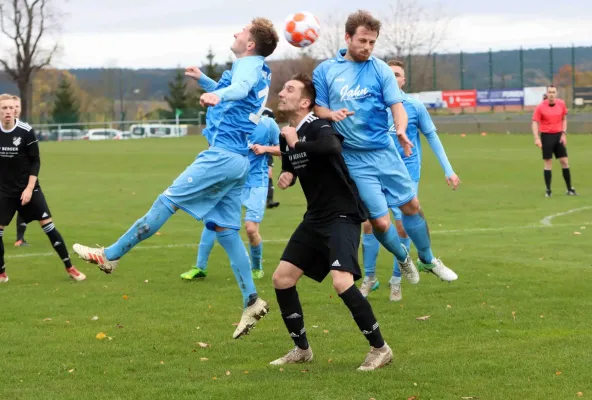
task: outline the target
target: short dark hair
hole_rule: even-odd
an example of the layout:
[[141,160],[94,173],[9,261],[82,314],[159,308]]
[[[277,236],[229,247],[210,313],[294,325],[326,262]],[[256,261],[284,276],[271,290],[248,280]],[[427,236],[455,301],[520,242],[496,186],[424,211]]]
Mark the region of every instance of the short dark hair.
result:
[[266,57],[272,54],[275,50],[279,41],[279,37],[271,21],[265,18],[256,18],[251,21],[252,26],[250,30],[250,35],[255,43],[255,52],[259,55]]
[[555,88],[557,87],[553,84],[549,84],[548,86],[547,84],[547,90],[550,88]]
[[390,66],[396,66],[400,67],[404,69],[404,62],[403,62],[399,60],[394,59],[392,60],[387,61],[387,65]]
[[349,15],[345,25],[345,30],[348,35],[352,37],[354,36],[356,32],[358,27],[363,27],[373,32],[379,34],[381,26],[381,22],[377,19],[372,16],[368,11],[363,10],[359,10],[354,13]]
[[310,109],[314,108],[316,97],[316,91],[312,79],[309,75],[302,73],[294,75],[291,79],[302,83],[304,87],[303,86],[302,92],[303,96],[311,100],[311,104],[309,108]]

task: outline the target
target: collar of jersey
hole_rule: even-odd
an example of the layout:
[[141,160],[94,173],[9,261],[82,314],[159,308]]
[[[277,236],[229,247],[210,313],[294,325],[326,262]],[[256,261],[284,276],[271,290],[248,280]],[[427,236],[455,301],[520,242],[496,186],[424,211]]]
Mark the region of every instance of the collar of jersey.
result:
[[[350,60],[346,60],[344,57],[347,51],[348,50],[344,48],[338,50],[336,60],[339,62],[345,62]],[[368,60],[369,61],[370,61],[374,60],[374,56],[371,55]]]

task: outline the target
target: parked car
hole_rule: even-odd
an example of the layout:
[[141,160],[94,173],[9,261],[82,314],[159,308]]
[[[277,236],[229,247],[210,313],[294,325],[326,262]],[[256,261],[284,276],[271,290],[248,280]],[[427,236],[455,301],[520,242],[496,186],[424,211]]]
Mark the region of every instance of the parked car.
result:
[[131,132],[129,131],[122,131],[124,132],[120,132],[112,139],[121,140],[127,140],[131,139]]
[[84,134],[82,130],[78,129],[63,129],[55,131],[57,134],[57,141],[72,140],[78,140],[82,138]]
[[87,133],[81,138],[84,140],[94,140],[92,141],[101,140],[108,140],[113,139],[119,134],[121,134],[121,131],[114,129],[92,129],[87,131]]

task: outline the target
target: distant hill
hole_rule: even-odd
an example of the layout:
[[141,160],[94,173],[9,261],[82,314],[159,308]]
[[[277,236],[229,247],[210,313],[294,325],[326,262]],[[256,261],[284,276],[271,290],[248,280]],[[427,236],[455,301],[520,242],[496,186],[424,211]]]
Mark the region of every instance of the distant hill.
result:
[[[68,71],[76,76],[82,88],[93,89],[93,93],[102,93],[108,97],[116,99],[122,98],[126,100],[161,100],[168,92],[168,82],[173,78],[176,69],[117,69],[89,68],[87,69],[72,69]],[[520,86],[519,67],[519,50],[493,52],[493,63],[494,88],[515,88]],[[550,72],[549,48],[545,49],[525,49],[523,53],[525,86],[529,86],[545,84]],[[488,53],[467,53],[463,55],[465,88],[487,89],[489,85],[489,72]],[[437,57],[437,89],[460,89],[459,54],[444,54]],[[420,76],[419,71],[412,70],[410,74],[414,75],[412,91],[432,90],[431,63],[418,56],[414,58],[413,66],[421,64],[424,72]],[[576,47],[576,69],[592,71],[592,47]],[[553,73],[555,74],[562,66],[571,64],[571,48],[553,48]],[[16,87],[5,74],[0,73],[0,92],[16,92]]]

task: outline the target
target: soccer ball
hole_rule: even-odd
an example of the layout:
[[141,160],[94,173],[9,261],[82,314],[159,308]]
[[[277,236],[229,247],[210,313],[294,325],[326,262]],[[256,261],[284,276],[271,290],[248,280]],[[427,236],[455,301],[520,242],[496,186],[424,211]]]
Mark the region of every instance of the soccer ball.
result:
[[287,40],[292,46],[303,48],[312,45],[318,38],[320,34],[320,23],[318,18],[310,12],[305,11],[289,15],[286,19],[284,33]]

